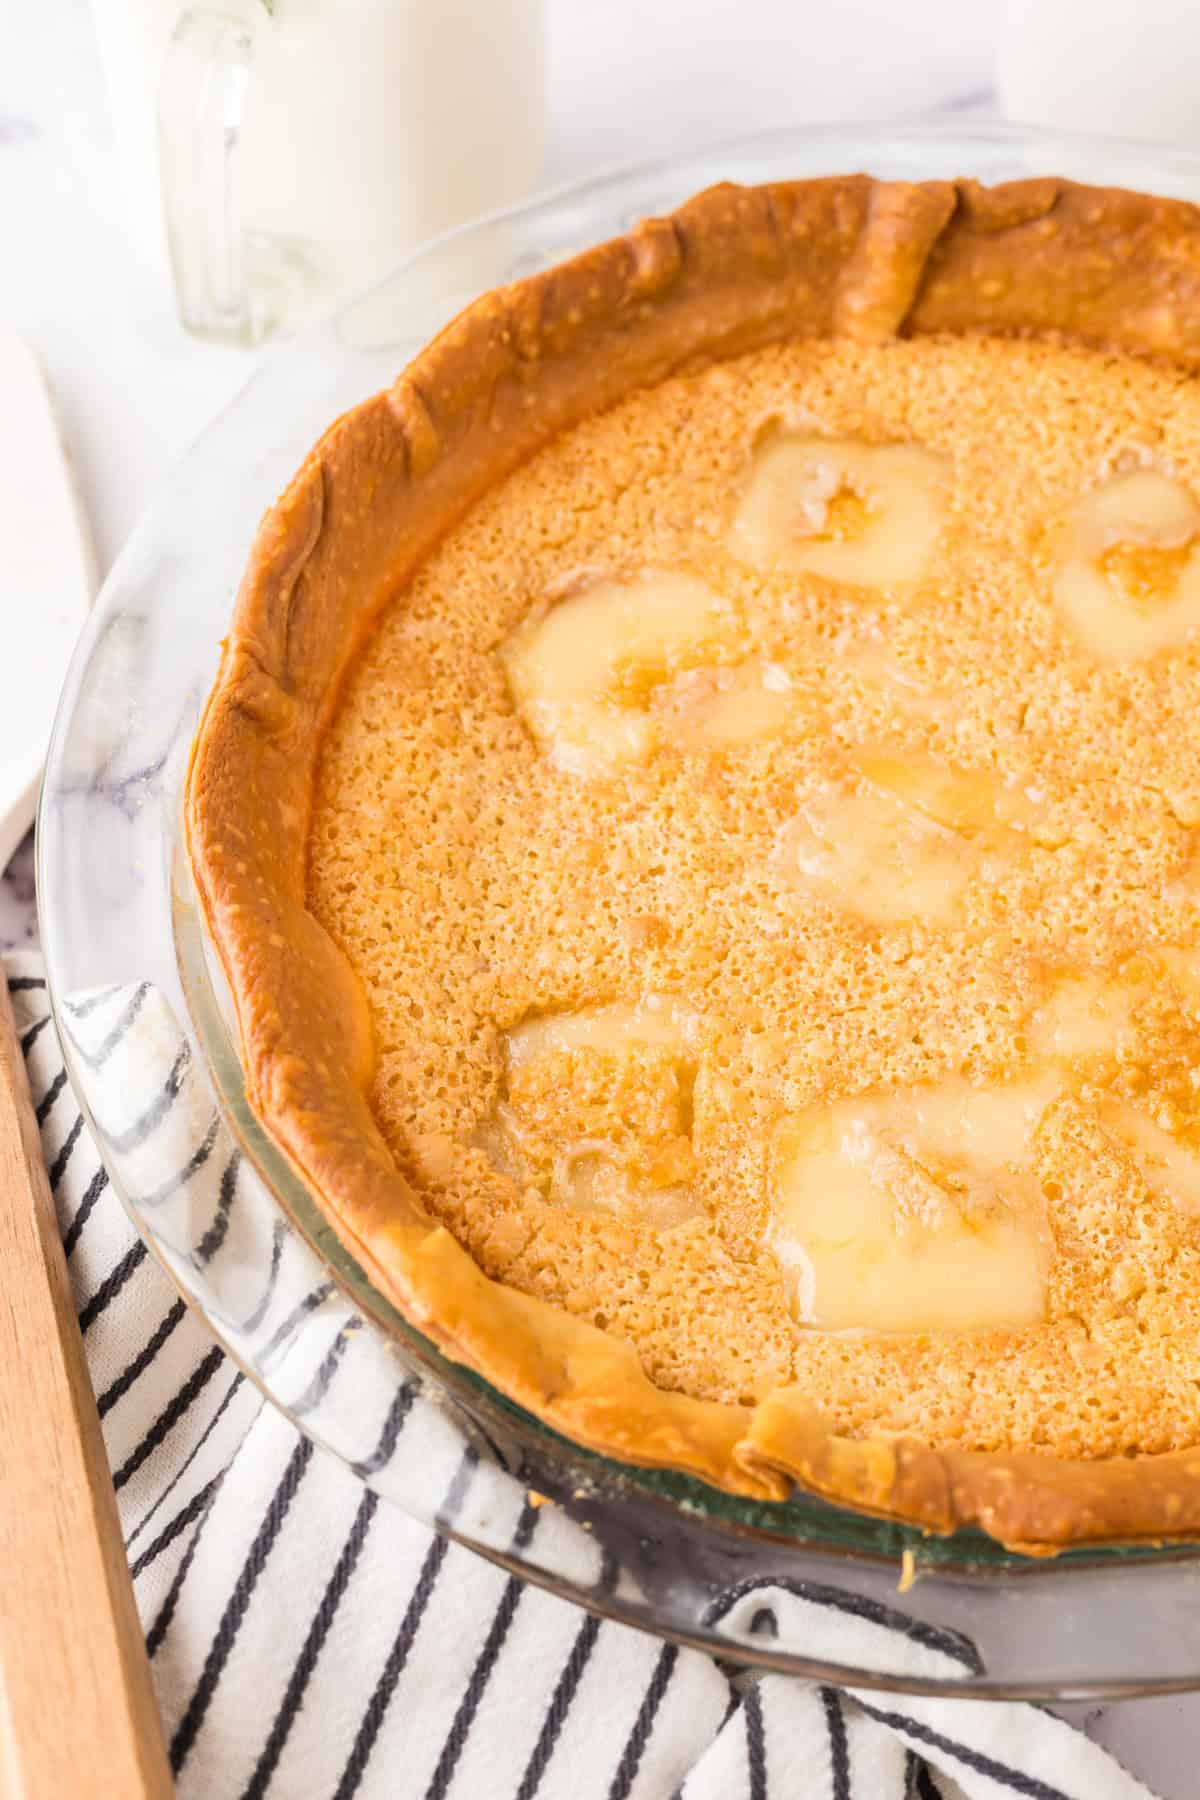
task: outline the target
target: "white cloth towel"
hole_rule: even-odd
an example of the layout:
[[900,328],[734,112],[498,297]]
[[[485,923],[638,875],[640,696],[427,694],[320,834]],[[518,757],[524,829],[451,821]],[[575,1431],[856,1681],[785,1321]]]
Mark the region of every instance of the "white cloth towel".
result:
[[[7,970],[179,1793],[202,1800],[535,1800],[1082,1800],[1154,1800],[1149,1791],[1073,1728],[1033,1706],[842,1691],[776,1675],[732,1676],[712,1658],[584,1613],[439,1536],[378,1497],[341,1463],[302,1435],[219,1350],[135,1233],[103,1169],[66,1078],[36,957],[10,957]],[[884,1621],[830,1614],[814,1598],[771,1588],[727,1602],[813,1633],[816,1654],[849,1660],[887,1645],[897,1668],[916,1674],[952,1668],[956,1646],[914,1641]],[[80,1009],[79,1030],[113,1062],[112,1091],[131,1117],[167,1130],[165,1108],[138,1096],[140,1046],[161,1030],[151,1007],[125,989]],[[222,1162],[178,1107],[195,1149],[168,1191],[206,1200],[210,1222],[196,1253],[215,1259],[229,1239],[237,1150]],[[433,1459],[446,1454],[445,1423],[429,1401],[394,1404],[379,1429],[390,1454]],[[446,1499],[469,1513],[486,1472],[456,1439]],[[310,1384],[329,1381],[351,1333],[345,1310]],[[516,1545],[544,1528],[541,1512],[524,1505],[512,1517]],[[173,1068],[167,1091],[173,1102],[186,1084]]]

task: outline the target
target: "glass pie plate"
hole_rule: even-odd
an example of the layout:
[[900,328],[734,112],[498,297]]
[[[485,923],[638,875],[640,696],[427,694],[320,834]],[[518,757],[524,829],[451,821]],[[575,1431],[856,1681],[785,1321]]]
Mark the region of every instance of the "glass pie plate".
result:
[[[1048,172],[1200,199],[1200,157],[951,122],[930,125],[792,130],[598,180],[471,226],[424,249],[381,285],[269,360],[167,481],[114,568],[78,649],[62,697],[44,784],[38,837],[41,920],[51,992],[72,1078],[116,1187],[148,1244],[231,1356],[304,1431],[406,1511],[525,1577],[601,1613],[740,1663],[864,1687],[1052,1699],[1200,1687],[1200,1550],[1096,1550],[1039,1562],[1007,1554],[976,1532],[940,1540],[802,1497],[774,1506],[735,1500],[691,1479],[620,1466],[565,1442],[438,1351],[394,1313],[327,1229],[307,1192],[248,1111],[226,997],[202,931],[181,841],[181,791],[188,751],[257,519],[331,418],[387,383],[439,326],[476,295],[600,240],[722,178],[750,181],[862,169],[890,179],[973,175],[989,182]],[[878,1627],[849,1639],[819,1624],[841,1614]],[[399,1427],[415,1408],[427,1424],[417,1454]],[[764,1633],[766,1590],[793,1596]]]

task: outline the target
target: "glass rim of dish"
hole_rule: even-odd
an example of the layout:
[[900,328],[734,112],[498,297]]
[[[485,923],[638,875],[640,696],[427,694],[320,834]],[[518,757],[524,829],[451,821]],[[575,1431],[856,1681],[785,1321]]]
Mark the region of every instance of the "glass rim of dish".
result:
[[[944,1540],[800,1495],[784,1504],[741,1500],[688,1477],[622,1465],[562,1439],[438,1349],[390,1306],[324,1222],[307,1189],[248,1109],[221,979],[203,930],[182,840],[180,797],[188,749],[230,606],[229,582],[244,561],[255,514],[274,497],[326,421],[397,373],[410,354],[476,293],[554,261],[715,180],[830,173],[861,165],[892,178],[979,174],[983,180],[1053,172],[1200,197],[1200,155],[1115,140],[1093,140],[953,117],[930,121],[781,129],[567,185],[434,240],[365,294],[269,357],[174,472],[118,557],[77,650],[54,727],[39,817],[38,866],[48,987],[75,1086],[102,1151],[107,1146],[83,1069],[63,1030],[65,1001],[86,986],[147,973],[135,943],[153,944],[151,975],[176,1007],[233,1142],[358,1315],[489,1433],[519,1446],[519,1467],[558,1471],[586,1507],[630,1508],[643,1532],[661,1531],[671,1555],[686,1562],[693,1540],[737,1563],[803,1563],[805,1581],[859,1573],[874,1596],[893,1588],[897,1558],[918,1572],[923,1615],[938,1619],[943,1595],[1020,1596],[1032,1630],[1043,1631],[1064,1608],[1080,1614],[1062,1654],[1031,1680],[1022,1678],[1015,1652],[989,1650],[985,1672],[966,1681],[922,1679],[724,1639],[702,1629],[703,1585],[680,1576],[674,1596],[633,1612],[615,1595],[597,1596],[532,1560],[433,1520],[460,1541],[571,1600],[731,1660],[844,1683],[1000,1697],[1165,1692],[1200,1685],[1200,1633],[1188,1644],[1173,1621],[1137,1666],[1103,1667],[1086,1654],[1084,1640],[1127,1607],[1130,1583],[1141,1583],[1149,1607],[1200,1560],[1190,1547],[1086,1547],[1047,1561],[1015,1556],[973,1530]],[[192,487],[201,491],[210,529],[226,497],[232,518],[218,555],[192,557],[208,613],[183,628],[179,671],[172,675],[162,649],[119,698],[112,683],[134,623],[153,637],[157,611],[182,621],[186,583],[156,580],[177,564]],[[152,1223],[114,1173],[134,1223],[229,1354],[283,1412],[297,1416],[270,1376],[220,1324],[201,1276],[165,1252]],[[115,956],[90,921],[83,885],[103,855],[104,825],[129,827],[113,856],[110,885],[128,902]],[[161,756],[147,760],[137,708],[151,718],[161,702],[153,678],[175,683],[177,708]],[[238,463],[229,451],[239,433],[256,444],[250,499],[230,500]],[[320,1420],[303,1419],[299,1427],[329,1445]],[[294,375],[303,391],[302,403],[289,404]],[[111,755],[97,755],[107,729]]]

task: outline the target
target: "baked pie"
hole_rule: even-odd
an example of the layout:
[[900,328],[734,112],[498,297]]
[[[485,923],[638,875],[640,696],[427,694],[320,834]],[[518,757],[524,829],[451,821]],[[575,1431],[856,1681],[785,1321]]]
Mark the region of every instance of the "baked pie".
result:
[[1177,1539],[1200,1529],[1200,214],[1189,204],[1060,182],[888,184],[860,176],[703,192],[677,212],[471,305],[394,382],[331,426],[260,526],[193,755],[185,804],[195,883],[237,1007],[249,1101],[371,1278],[428,1337],[559,1431],[618,1460],[678,1470],[767,1501],[803,1489],[942,1533],[969,1521],[1027,1551],[1096,1539]]

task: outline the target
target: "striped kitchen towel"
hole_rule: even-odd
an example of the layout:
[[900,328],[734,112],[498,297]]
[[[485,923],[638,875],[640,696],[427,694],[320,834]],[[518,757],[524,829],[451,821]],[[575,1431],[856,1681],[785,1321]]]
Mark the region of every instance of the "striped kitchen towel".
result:
[[[735,1676],[711,1658],[590,1615],[511,1576],[383,1501],[364,1481],[397,1458],[444,1466],[443,1520],[506,1532],[515,1551],[553,1529],[576,1532],[602,1586],[615,1578],[604,1553],[555,1508],[541,1508],[448,1426],[440,1407],[407,1386],[394,1391],[361,1455],[335,1458],[298,1431],[217,1348],[133,1230],[91,1142],[65,1074],[36,958],[9,958],[8,973],[178,1790],[199,1800],[370,1800],[918,1800],[1152,1800],[1147,1790],[1079,1732],[1035,1706],[844,1692],[777,1675]],[[194,1258],[236,1261],[265,1286],[244,1298],[242,1324],[267,1331],[266,1349],[287,1344],[297,1313],[329,1315],[331,1329],[315,1367],[299,1371],[291,1410],[299,1417],[349,1366],[356,1322],[328,1281],[293,1304],[280,1242],[238,1248],[238,1153],[203,1109],[189,1114],[189,1071],[147,989],[103,993],[66,1018],[80,1053],[109,1068],[117,1118],[104,1123],[146,1166],[145,1206],[161,1207],[165,1242],[174,1205]],[[900,1614],[853,1615],[779,1586],[729,1592],[716,1603],[723,1617],[750,1608],[756,1628],[804,1630],[816,1654],[837,1662],[889,1654],[897,1671],[925,1674],[970,1666],[971,1646],[948,1633],[906,1631]]]

